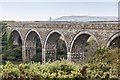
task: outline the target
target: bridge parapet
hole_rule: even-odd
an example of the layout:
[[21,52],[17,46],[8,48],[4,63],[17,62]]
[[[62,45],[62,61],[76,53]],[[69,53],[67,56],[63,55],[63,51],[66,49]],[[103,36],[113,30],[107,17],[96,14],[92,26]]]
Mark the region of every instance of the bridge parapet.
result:
[[61,28],[66,29],[64,28],[69,29],[67,28],[74,29],[75,28],[76,29],[80,28],[81,29],[118,29],[116,30],[120,29],[120,25],[119,27],[118,22],[60,22],[50,21],[52,22],[48,21],[44,21],[36,22],[32,22],[28,21],[30,22],[8,22],[7,26],[8,24],[8,27],[12,27],[27,28],[58,28],[63,29]]

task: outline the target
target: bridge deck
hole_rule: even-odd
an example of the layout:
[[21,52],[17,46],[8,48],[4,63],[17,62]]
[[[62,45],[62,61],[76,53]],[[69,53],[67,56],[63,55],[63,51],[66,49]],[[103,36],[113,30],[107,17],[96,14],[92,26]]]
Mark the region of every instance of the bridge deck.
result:
[[35,28],[78,28],[93,29],[97,29],[95,28],[99,29],[103,29],[101,28],[106,29],[113,29],[111,28],[115,29],[119,29],[120,31],[120,27],[118,23],[119,22],[74,22],[60,21],[19,21],[13,22],[15,21],[9,21],[8,23],[7,21],[7,26],[10,27],[17,27],[21,28],[19,27],[23,28],[21,27],[26,28],[30,28],[28,27],[32,28],[30,27]]

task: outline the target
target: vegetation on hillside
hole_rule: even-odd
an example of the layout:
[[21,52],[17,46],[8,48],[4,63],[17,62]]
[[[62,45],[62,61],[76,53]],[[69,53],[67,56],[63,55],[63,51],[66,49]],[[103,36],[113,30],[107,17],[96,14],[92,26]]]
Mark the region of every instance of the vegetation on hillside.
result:
[[22,47],[18,45],[13,45],[12,42],[13,42],[10,37],[10,34],[7,30],[7,26],[5,21],[1,22],[0,23],[1,33],[0,31],[1,37],[0,38],[2,42],[2,53],[0,54],[2,57],[2,62],[4,63],[9,60],[10,61],[17,61],[17,62],[22,60],[22,59],[21,55],[22,57],[21,51]]
[[7,79],[11,80],[22,79],[43,80],[117,80],[119,79],[117,73],[117,68],[115,68],[110,64],[99,62],[95,64],[88,63],[82,64],[73,63],[65,60],[59,60],[54,62],[42,64],[40,63],[31,62],[27,63],[22,63],[18,65],[15,65],[10,62],[8,62],[4,65],[1,66],[2,70],[3,69],[1,74],[0,75],[2,76],[2,80],[9,80]]
[[120,58],[119,60],[120,54],[120,49],[115,48],[115,49],[110,50],[104,49],[98,49],[98,50],[94,56],[94,57],[90,59],[88,63],[81,64],[72,62],[70,62],[64,59],[55,61],[53,62],[49,62],[41,64],[42,63],[37,62],[33,62],[17,64],[17,65],[10,62],[6,62],[6,64],[1,66],[2,72],[0,75],[1,75],[3,80],[10,79],[8,80],[19,79],[26,79],[49,80],[82,80],[119,80],[120,78]]

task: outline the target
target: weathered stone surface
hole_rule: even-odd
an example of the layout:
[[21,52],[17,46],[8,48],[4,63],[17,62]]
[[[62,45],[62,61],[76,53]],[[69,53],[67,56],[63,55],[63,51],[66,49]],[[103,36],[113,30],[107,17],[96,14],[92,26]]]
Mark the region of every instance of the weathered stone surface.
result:
[[[39,36],[41,44],[42,44],[42,59],[44,63],[46,59],[45,60],[46,53],[50,53],[46,50],[53,49],[53,51],[56,45],[56,42],[61,35],[63,39],[64,37],[64,40],[66,44],[68,55],[67,55],[69,60],[73,61],[75,61],[71,59],[74,57],[77,59],[75,60],[79,60],[80,56],[81,56],[79,50],[77,51],[73,51],[75,50],[81,46],[80,44],[87,42],[90,36],[91,37],[94,39],[97,44],[98,47],[111,47],[112,45],[114,46],[120,47],[120,44],[116,44],[119,43],[120,43],[120,25],[118,25],[118,22],[85,22],[87,23],[79,22],[55,22],[49,21],[44,22],[46,21],[36,22],[30,22],[24,21],[26,22],[7,22],[8,30],[9,31],[11,32],[16,31],[18,32],[22,40],[22,46],[28,48],[28,45],[25,44],[33,45],[33,43],[25,43],[27,42],[26,39],[29,35],[29,33],[33,31],[34,32]],[[34,36],[34,34],[32,38],[32,35],[29,40],[34,42],[34,39],[32,39]],[[26,53],[27,52],[23,51],[24,59]],[[74,50],[75,46],[79,46],[76,49],[75,48]],[[112,44],[116,41],[115,45]],[[75,55],[76,53],[76,57]],[[79,38],[80,37],[82,38]],[[73,53],[75,54],[72,54]]]

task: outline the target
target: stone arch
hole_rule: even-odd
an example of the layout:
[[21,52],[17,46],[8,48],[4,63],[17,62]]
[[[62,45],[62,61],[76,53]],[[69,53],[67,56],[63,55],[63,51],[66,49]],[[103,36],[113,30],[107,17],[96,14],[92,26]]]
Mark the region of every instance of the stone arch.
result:
[[[80,62],[80,63],[88,60],[88,57],[89,59],[91,54],[92,56],[94,51],[94,54],[97,49],[98,47],[98,42],[95,36],[91,33],[87,31],[80,31],[80,32],[76,34],[71,43],[70,48],[71,57],[71,61],[76,62]],[[96,50],[91,50],[94,49]]]
[[13,29],[10,34],[9,37],[9,42],[11,38],[13,40],[14,39],[15,40],[16,38],[16,43],[20,41],[18,40],[20,40],[22,46],[23,40],[21,33],[17,30],[15,29]]
[[116,32],[118,33],[113,34],[109,39],[107,43],[106,48],[120,48],[120,32]]
[[15,58],[12,60],[21,61],[22,61],[22,46],[23,40],[21,34],[18,30],[14,29],[13,29],[9,35],[8,43],[9,41],[8,46],[9,44],[9,49],[11,49],[12,53],[11,51],[10,55],[11,53],[15,55],[11,55]]
[[35,32],[39,37],[42,45],[42,39],[38,31],[33,29],[30,29],[27,33],[25,37],[24,46],[26,43],[26,39],[31,32]]
[[[63,34],[60,32],[56,30],[52,30],[52,32],[51,30],[49,34],[48,32],[47,38],[46,36],[44,47],[45,51],[45,59],[46,57],[45,61],[53,61],[58,59],[57,56],[57,52],[56,54],[57,48],[57,44],[60,39],[64,42],[66,51],[66,59],[67,57],[67,43]],[[64,55],[64,54],[63,53],[63,55]]]
[[[31,61],[36,61],[38,60],[34,60],[35,55],[37,58],[37,55],[39,59],[38,59],[41,63],[42,61],[42,39],[38,31],[33,29],[32,29],[28,31],[25,37],[25,43],[24,41],[25,49],[25,53],[26,55],[25,56],[27,61],[33,60]],[[38,53],[38,51],[39,51],[39,52]]]

